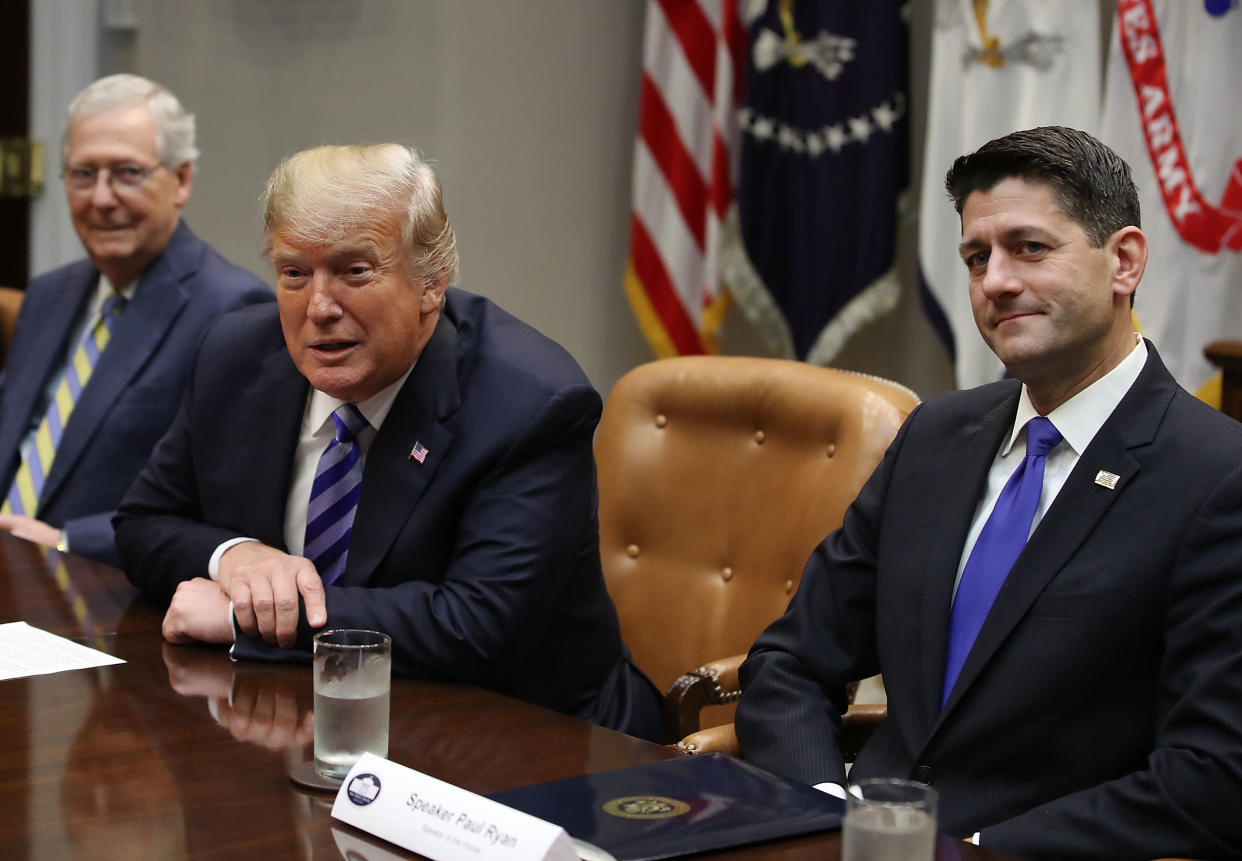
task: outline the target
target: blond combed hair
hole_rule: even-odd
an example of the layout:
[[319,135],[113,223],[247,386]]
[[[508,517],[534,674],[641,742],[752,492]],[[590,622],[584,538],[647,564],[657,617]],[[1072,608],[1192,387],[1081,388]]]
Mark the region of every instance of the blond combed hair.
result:
[[264,257],[270,257],[274,232],[282,232],[307,243],[324,244],[335,241],[360,226],[399,220],[407,274],[430,282],[446,274],[450,283],[457,280],[459,264],[455,237],[443,205],[441,185],[429,163],[413,148],[390,143],[374,145],[323,146],[299,152],[285,159],[271,175],[261,198],[264,228]]

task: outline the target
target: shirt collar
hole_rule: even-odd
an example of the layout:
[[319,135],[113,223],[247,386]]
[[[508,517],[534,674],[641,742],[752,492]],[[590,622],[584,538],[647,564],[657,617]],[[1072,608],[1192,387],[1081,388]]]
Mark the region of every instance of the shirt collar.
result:
[[[390,410],[398,393],[413,369],[413,364],[410,369],[397,380],[370,398],[356,405],[373,429],[378,431]],[[306,426],[314,432],[324,426],[333,412],[345,402],[312,387],[306,414]]]
[[137,280],[132,280],[127,284],[118,287],[112,284],[105,274],[100,273],[99,281],[95,293],[92,298],[91,303],[92,312],[96,315],[108,297],[115,293],[124,297],[127,302],[132,299],[136,290]]
[[[1052,411],[1047,417],[1079,457],[1140,375],[1148,354],[1143,338],[1136,333],[1136,346],[1116,367]],[[1001,451],[1002,456],[1007,456],[1028,421],[1039,415],[1032,404],[1026,384],[1022,388],[1014,424],[1007,440]]]

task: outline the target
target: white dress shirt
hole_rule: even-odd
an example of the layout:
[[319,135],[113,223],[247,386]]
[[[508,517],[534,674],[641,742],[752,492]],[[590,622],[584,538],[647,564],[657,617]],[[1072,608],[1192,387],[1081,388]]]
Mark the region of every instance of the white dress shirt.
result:
[[[1051,450],[1046,458],[1042,492],[1031,528],[1032,533],[1056,497],[1082,454],[1136,380],[1148,356],[1144,340],[1136,334],[1136,346],[1115,368],[1049,413],[1047,417],[1062,435],[1063,441]],[[954,597],[970,554],[1005,485],[1025,457],[1026,445],[1026,422],[1039,415],[1032,404],[1027,387],[1023,385],[1013,426],[998,451],[989,472],[985,491],[976,509],[960,558],[954,586]]]
[[[319,459],[328,444],[335,436],[335,424],[331,419],[331,414],[345,402],[312,388],[306,402],[293,462],[292,477],[287,498],[284,528],[286,546],[290,555],[301,556],[304,546],[308,503]],[[364,468],[366,455],[395,400],[397,394],[413,369],[413,365],[399,379],[372,397],[355,405],[371,425],[357,436],[361,452],[360,469]],[[217,547],[209,561],[208,574],[214,581],[218,576],[220,558],[225,551],[236,544],[257,539],[242,537],[228,540]]]

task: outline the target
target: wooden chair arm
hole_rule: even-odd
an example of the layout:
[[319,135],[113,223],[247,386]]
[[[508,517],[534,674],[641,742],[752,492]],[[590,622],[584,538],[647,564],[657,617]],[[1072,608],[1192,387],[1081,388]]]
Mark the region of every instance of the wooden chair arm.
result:
[[705,664],[700,668],[687,672],[674,681],[664,699],[664,719],[668,739],[681,739],[701,729],[700,712],[709,705],[722,705],[735,702],[741,695],[737,671],[747,655],[739,654]]
[[[741,697],[739,670],[747,655],[743,653],[709,662],[695,670],[689,671],[676,679],[665,696],[663,705],[666,734],[668,739],[681,739],[701,729],[700,713],[706,706],[731,704]],[[852,703],[859,682],[852,682],[847,685],[847,701]],[[861,730],[864,742],[875,726]],[[869,719],[861,717],[856,719],[864,723]]]
[[705,729],[688,735],[674,746],[687,754],[693,754],[717,751],[736,757],[740,757],[740,747],[733,723],[722,725]]
[[[848,762],[856,758],[858,752],[886,717],[886,704],[862,704],[850,706],[842,718],[842,730],[841,741],[844,758]],[[693,754],[717,751],[736,757],[742,755],[734,724],[730,723],[689,733],[673,746],[688,754]]]
[[842,751],[846,762],[853,761],[863,746],[884,720],[887,713],[887,706],[883,704],[857,704],[850,706],[842,717],[841,740]]

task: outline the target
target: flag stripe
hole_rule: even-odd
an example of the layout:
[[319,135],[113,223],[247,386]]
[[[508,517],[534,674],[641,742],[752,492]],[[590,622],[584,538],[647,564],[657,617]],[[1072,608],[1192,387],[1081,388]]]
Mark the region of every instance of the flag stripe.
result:
[[680,354],[697,354],[703,351],[694,323],[686,315],[684,306],[677,296],[653,242],[639,219],[634,217],[631,224],[632,258],[635,271],[648,296],[654,311]]
[[640,128],[647,151],[657,163],[700,250],[704,241],[704,221],[709,194],[702,176],[676,133],[672,118],[659,92],[645,74],[642,83],[642,100]]
[[654,164],[646,147],[640,144],[636,149],[636,161],[649,176],[640,194],[636,195],[633,213],[643,224],[653,245],[657,250],[674,292],[688,307],[697,321],[700,294],[704,281],[704,257],[697,246],[667,183]]
[[686,55],[687,60],[699,81],[704,93],[710,96],[715,92],[715,48],[717,40],[716,32],[707,16],[698,3],[684,0],[660,0],[659,4],[664,13],[667,24],[676,35]]
[[719,326],[723,303],[716,271],[722,221],[733,200],[730,150],[734,107],[736,46],[725,41],[727,32],[738,31],[735,0],[649,0],[647,11],[639,122],[634,158],[631,247],[624,287],[639,323],[657,354],[715,351],[714,329]]
[[[700,175],[707,177],[710,173],[710,160],[714,113],[711,94],[703,91],[701,84],[688,64],[680,43],[672,32],[665,27],[649,27],[645,46],[643,79],[645,86],[649,81],[662,95],[662,101],[672,118],[677,134],[692,157],[696,159]],[[658,14],[658,7],[652,9]]]

